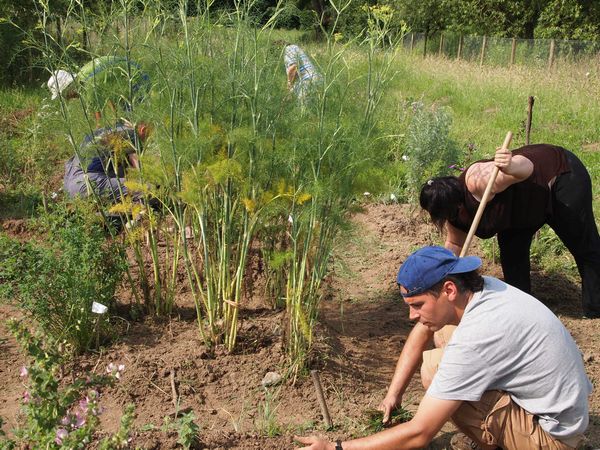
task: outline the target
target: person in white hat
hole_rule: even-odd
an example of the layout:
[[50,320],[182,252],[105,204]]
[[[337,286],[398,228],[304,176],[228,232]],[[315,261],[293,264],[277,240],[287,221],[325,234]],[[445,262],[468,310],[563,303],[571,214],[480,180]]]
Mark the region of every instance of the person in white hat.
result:
[[86,64],[75,74],[62,70],[54,71],[47,83],[52,95],[52,100],[56,99],[60,95],[68,99],[82,95],[86,104],[93,109],[98,129],[102,113],[107,105],[117,115],[117,106],[126,111],[130,111],[133,103],[141,102],[150,87],[150,78],[137,63],[127,58],[116,56],[104,56],[95,58]]
[[72,86],[72,84],[75,79],[76,75],[64,70],[58,70],[53,72],[47,83],[47,85],[51,93],[51,99],[54,100],[62,93],[67,98],[71,98],[68,96],[74,94],[77,95],[75,91],[71,89],[67,91],[65,90],[70,86]]

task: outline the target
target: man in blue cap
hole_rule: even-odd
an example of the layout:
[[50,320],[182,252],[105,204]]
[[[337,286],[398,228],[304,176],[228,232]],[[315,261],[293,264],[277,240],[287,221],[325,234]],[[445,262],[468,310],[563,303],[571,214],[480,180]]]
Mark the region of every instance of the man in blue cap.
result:
[[[418,322],[410,334],[401,353],[387,394],[380,407],[387,422],[393,408],[399,405],[411,378],[421,364],[422,382],[427,390],[412,420],[367,437],[348,441],[332,443],[315,437],[297,438],[311,450],[403,449],[425,447],[448,420],[452,420],[463,433],[460,439],[453,438],[451,444],[454,449],[494,449],[499,447],[506,450],[549,449],[575,449],[582,440],[589,421],[588,400],[592,387],[585,373],[581,354],[568,331],[551,311],[533,297],[495,278],[479,276],[480,259],[476,257],[457,257],[450,251],[441,247],[429,246],[412,253],[400,268],[397,279],[403,299],[409,308],[411,319]],[[433,342],[444,344],[443,339],[433,339],[435,335],[446,334],[446,347],[428,350]],[[456,326],[452,334],[444,333],[449,325]]]

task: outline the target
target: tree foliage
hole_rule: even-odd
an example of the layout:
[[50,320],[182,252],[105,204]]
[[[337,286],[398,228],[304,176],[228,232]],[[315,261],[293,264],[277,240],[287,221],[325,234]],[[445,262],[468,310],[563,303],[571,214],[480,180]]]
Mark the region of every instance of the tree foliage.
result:
[[[412,31],[430,34],[447,31],[470,35],[482,35],[530,39],[545,38],[588,40],[597,41],[600,34],[600,1],[580,0],[352,0],[346,5],[347,0],[252,0],[250,8],[257,25],[265,24],[278,10],[277,25],[282,28],[292,28],[318,32],[328,30],[336,23],[338,32],[348,39],[358,36],[367,26],[369,6],[385,6],[394,10],[394,18],[407,24]],[[28,36],[35,34],[40,24],[41,0],[0,0],[0,51],[5,67],[0,76],[0,83],[36,81],[42,74],[32,71],[32,67],[40,66],[37,51],[28,45]],[[195,15],[201,0],[152,0],[147,2],[130,2],[138,8],[152,7],[174,12],[178,10],[181,1],[185,2],[188,15]],[[60,31],[62,19],[73,4],[70,0],[46,0],[52,15],[48,19],[50,24]],[[76,5],[83,5],[90,17],[98,18],[100,24],[113,3],[106,0],[79,0]],[[232,8],[249,0],[214,0],[211,4],[213,9],[220,10]],[[337,17],[340,8],[345,10],[341,16]]]

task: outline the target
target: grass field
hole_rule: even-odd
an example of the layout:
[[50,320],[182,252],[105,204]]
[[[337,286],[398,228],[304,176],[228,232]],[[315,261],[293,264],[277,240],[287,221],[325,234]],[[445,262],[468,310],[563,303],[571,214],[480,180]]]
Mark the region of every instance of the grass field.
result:
[[464,148],[469,144],[474,144],[477,149],[475,156],[490,156],[496,147],[501,144],[506,131],[513,131],[513,148],[525,144],[525,124],[529,96],[535,96],[531,135],[531,143],[548,143],[560,145],[575,152],[586,164],[593,180],[596,211],[600,213],[600,129],[597,125],[600,121],[600,80],[597,75],[587,75],[575,66],[552,71],[514,66],[510,69],[499,67],[480,67],[479,65],[435,57],[424,58],[417,56],[405,55],[399,63],[397,91],[404,97],[423,98],[430,102],[451,107],[453,122],[451,136]]

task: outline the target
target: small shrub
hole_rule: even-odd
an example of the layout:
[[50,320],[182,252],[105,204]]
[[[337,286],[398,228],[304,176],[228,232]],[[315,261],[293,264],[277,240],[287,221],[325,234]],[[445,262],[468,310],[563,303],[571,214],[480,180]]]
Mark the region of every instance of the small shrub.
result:
[[66,342],[74,352],[82,352],[95,346],[101,335],[109,335],[108,315],[98,316],[91,311],[93,301],[112,306],[114,294],[125,268],[125,258],[123,249],[118,243],[107,241],[103,228],[99,223],[93,221],[80,210],[70,210],[63,206],[46,216],[41,226],[48,235],[50,243],[46,247],[32,242],[20,244],[7,238],[0,239],[0,253],[14,252],[0,273],[0,279],[9,286],[1,288],[0,294],[14,294],[49,338],[56,342]]
[[186,450],[190,449],[194,444],[197,440],[197,436],[199,431],[199,426],[193,421],[196,419],[195,415],[192,410],[191,412],[187,413],[180,417],[177,423],[178,429],[178,442]]
[[197,439],[200,428],[195,422],[196,418],[194,412],[192,411],[183,414],[175,420],[168,416],[165,416],[163,425],[161,428],[163,432],[176,431],[178,434],[178,438],[177,443],[181,445],[183,449],[187,450],[198,443]]
[[448,174],[449,166],[457,162],[460,158],[458,146],[449,136],[451,122],[451,118],[447,110],[441,107],[427,107],[421,102],[412,102],[413,115],[406,136],[405,156],[407,168],[407,182],[410,190],[416,198],[423,183],[429,178]]

